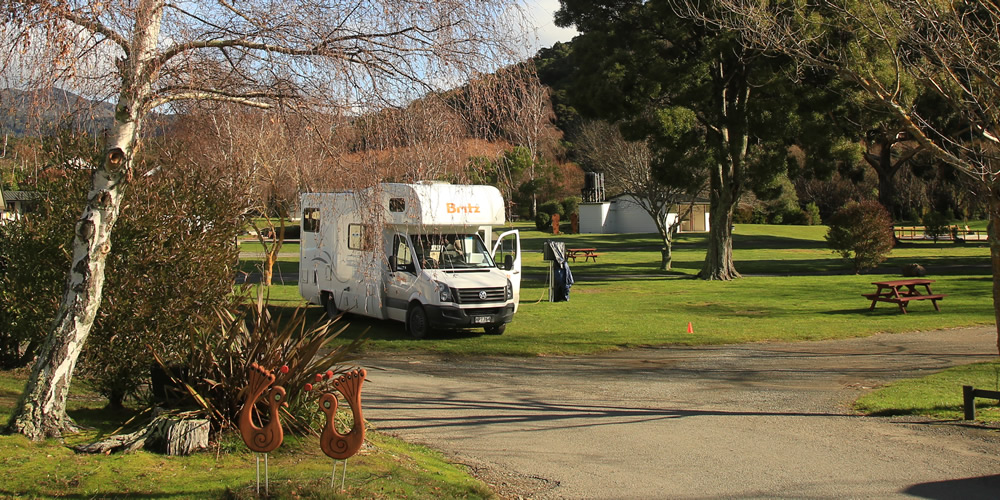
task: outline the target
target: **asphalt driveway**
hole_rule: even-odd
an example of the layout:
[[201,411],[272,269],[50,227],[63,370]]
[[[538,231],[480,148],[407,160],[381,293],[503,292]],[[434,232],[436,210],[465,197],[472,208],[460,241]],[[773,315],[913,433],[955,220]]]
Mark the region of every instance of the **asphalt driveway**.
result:
[[640,349],[582,358],[559,357],[450,359],[428,355],[381,355],[361,361],[369,370],[364,396],[365,417],[380,430],[445,451],[454,460],[467,465],[506,498],[1000,498],[1000,432],[959,422],[935,423],[914,419],[854,416],[848,405],[862,393],[897,379],[918,376],[951,366],[996,358],[996,333],[992,327],[898,334],[836,341]]

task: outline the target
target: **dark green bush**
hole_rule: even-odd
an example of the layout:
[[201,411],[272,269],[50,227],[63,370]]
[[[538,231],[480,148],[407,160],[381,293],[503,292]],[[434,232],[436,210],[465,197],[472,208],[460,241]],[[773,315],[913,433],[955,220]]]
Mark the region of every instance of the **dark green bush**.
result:
[[[210,317],[211,308],[231,294],[238,256],[235,240],[239,230],[244,226],[242,197],[216,175],[181,168],[165,169],[153,177],[137,177],[126,190],[122,213],[114,228],[106,269],[102,301],[81,358],[79,374],[93,382],[97,390],[115,407],[146,384],[153,359],[150,347],[169,352],[185,341],[182,333],[198,317]],[[67,170],[60,176],[50,176],[35,188],[46,193],[37,210],[18,223],[5,226],[0,253],[8,263],[8,270],[0,280],[0,362],[6,367],[28,364],[45,337],[62,295],[69,263],[74,224],[79,217],[89,185],[89,171]]]
[[560,215],[560,218],[565,218],[566,214],[563,205],[560,201],[556,200],[551,200],[540,204],[538,209],[538,213],[546,213],[550,215],[556,214]]
[[0,225],[0,258],[5,264],[6,270],[0,277],[0,368],[8,369],[24,366],[31,362],[45,338],[60,302],[71,257],[71,246],[75,224],[80,215],[89,184],[89,172],[84,170],[60,168],[69,162],[98,161],[99,146],[88,136],[62,131],[57,136],[45,138],[41,145],[41,155],[48,166],[41,179],[31,179],[23,185],[23,189],[36,191],[42,194],[34,210],[18,220]]
[[806,217],[806,225],[817,225],[822,224],[822,218],[821,220],[820,210],[817,204],[812,201],[805,206],[804,213]]
[[746,224],[753,223],[754,215],[754,207],[747,205],[743,205],[741,204],[736,207],[733,214],[733,222],[737,224]]
[[172,352],[185,341],[181,333],[197,318],[209,318],[211,310],[231,294],[239,250],[235,241],[244,224],[240,199],[225,185],[196,170],[171,174],[165,171],[156,177],[134,181],[125,196],[132,209],[124,211],[112,236],[112,252],[108,260],[104,300],[84,353],[84,373],[115,406],[127,396],[134,395],[148,379],[148,370],[153,361],[149,347]]
[[567,220],[564,210],[563,204],[557,200],[550,200],[539,205],[535,219],[535,225],[537,230],[542,231],[551,231],[552,227],[551,215],[558,214],[561,220]]
[[562,216],[564,216],[568,219],[572,214],[577,214],[579,211],[579,205],[582,201],[582,198],[578,196],[569,196],[560,201],[563,209]]
[[826,237],[829,247],[851,262],[856,273],[874,268],[886,260],[894,245],[891,217],[886,209],[876,201],[865,201],[863,202],[850,202],[835,213],[829,220],[830,228]]
[[935,244],[940,238],[948,236],[950,218],[945,214],[938,212],[930,212],[924,216],[922,222],[925,227],[924,234],[934,240]]
[[535,218],[535,226],[538,231],[544,231],[542,232],[550,231],[552,226],[551,221],[551,214],[545,212],[539,211]]
[[[67,235],[71,235],[71,226],[61,229],[38,223],[37,213],[16,221],[0,225],[0,261],[4,262],[4,271],[0,276],[0,369],[10,369],[24,366],[31,362],[38,348],[44,340],[47,326],[55,314],[68,267],[68,259],[65,253]],[[71,216],[68,221],[76,220]]]

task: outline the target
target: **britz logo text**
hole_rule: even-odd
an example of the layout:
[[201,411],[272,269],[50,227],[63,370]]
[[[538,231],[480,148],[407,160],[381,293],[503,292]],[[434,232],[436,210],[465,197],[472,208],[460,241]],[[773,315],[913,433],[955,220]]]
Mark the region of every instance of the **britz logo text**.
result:
[[480,209],[479,205],[474,205],[470,203],[466,205],[457,205],[453,203],[446,203],[447,213],[451,214],[460,213],[468,213],[466,214],[476,213],[476,214],[480,213]]

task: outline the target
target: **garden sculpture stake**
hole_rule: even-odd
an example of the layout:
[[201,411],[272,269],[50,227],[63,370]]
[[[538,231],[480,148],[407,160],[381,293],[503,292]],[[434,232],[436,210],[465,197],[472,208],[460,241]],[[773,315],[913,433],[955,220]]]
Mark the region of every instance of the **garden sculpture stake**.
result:
[[[283,438],[283,431],[278,414],[279,408],[288,405],[285,401],[286,391],[282,386],[274,386],[268,389],[275,381],[275,376],[271,371],[264,368],[256,363],[252,363],[249,369],[248,378],[249,382],[246,388],[247,395],[238,418],[238,426],[245,444],[252,450],[259,453],[264,453],[265,463],[265,495],[268,491],[268,473],[267,454],[282,444]],[[265,402],[269,410],[269,420],[263,427],[259,427],[252,422],[251,414],[255,412],[255,404],[265,392],[267,390],[267,397]],[[260,462],[258,454],[257,459],[257,492],[259,495]],[[287,372],[287,368],[283,366],[282,373]]]
[[366,376],[366,370],[362,368],[351,371],[334,380],[334,387],[344,396],[345,400],[351,407],[353,418],[353,424],[351,430],[346,434],[341,434],[336,430],[335,419],[338,406],[338,397],[333,393],[324,393],[320,399],[320,408],[326,415],[326,423],[321,436],[320,442],[321,448],[325,454],[334,459],[334,465],[331,480],[331,488],[334,484],[337,464],[336,460],[344,460],[344,469],[342,481],[342,491],[346,480],[346,460],[358,452],[363,444],[365,436],[365,430],[361,406],[361,389]]

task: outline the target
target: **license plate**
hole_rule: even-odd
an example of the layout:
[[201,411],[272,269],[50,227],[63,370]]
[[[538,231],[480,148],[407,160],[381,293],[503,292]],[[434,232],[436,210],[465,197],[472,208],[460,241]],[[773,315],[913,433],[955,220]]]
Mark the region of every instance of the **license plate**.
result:
[[490,316],[476,316],[474,317],[473,318],[473,323],[476,324],[485,324],[492,323],[494,319]]

